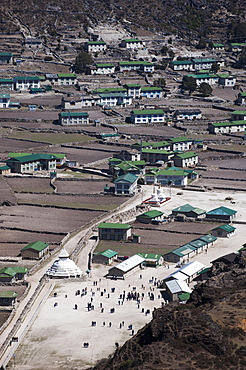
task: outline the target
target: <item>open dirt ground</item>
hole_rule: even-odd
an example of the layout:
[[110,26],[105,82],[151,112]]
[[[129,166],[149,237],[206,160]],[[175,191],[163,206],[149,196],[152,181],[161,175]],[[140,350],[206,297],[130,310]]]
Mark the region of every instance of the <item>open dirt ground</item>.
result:
[[[54,370],[77,369],[85,369],[102,357],[106,357],[115,350],[115,341],[122,345],[132,334],[127,325],[133,325],[134,333],[147,322],[151,319],[151,315],[145,315],[146,309],[152,309],[160,306],[163,301],[161,294],[153,284],[152,277],[162,279],[176,270],[175,264],[169,264],[169,268],[163,267],[155,269],[151,268],[141,270],[142,280],[139,272],[134,273],[125,280],[108,280],[104,278],[107,271],[106,266],[92,265],[92,275],[87,282],[79,282],[51,281],[56,285],[46,302],[42,306],[34,323],[16,353],[14,358],[9,365],[9,369],[14,369],[14,361],[19,369],[38,369],[43,370],[47,368]],[[162,206],[161,210],[168,214],[171,210],[179,205],[187,203],[208,210],[222,205],[230,207],[230,203],[224,199],[231,195],[236,203],[232,207],[238,211],[236,221],[246,221],[246,202],[244,194],[228,192],[202,193],[184,191],[182,196],[175,196],[174,190],[172,202]],[[197,260],[209,267],[211,261],[220,256],[238,250],[246,240],[246,230],[245,225],[235,223],[236,233],[230,238],[220,238],[214,246],[209,249],[207,254],[202,252],[190,260]],[[144,298],[140,303],[139,308],[135,301],[125,301],[121,304],[120,294],[124,291],[128,292],[134,291],[134,286],[140,294],[144,293]],[[83,270],[86,266],[86,257],[82,251],[78,264]],[[75,291],[85,289],[86,286],[88,294],[84,296],[75,295]],[[148,294],[151,288],[155,297],[154,301],[149,301]],[[92,301],[95,309],[88,312],[87,303]],[[84,342],[90,343],[88,348],[83,347]],[[115,308],[115,313],[110,313],[110,308]],[[102,314],[100,304],[105,309]],[[92,321],[96,322],[95,326],[90,325]],[[116,288],[113,294],[111,288]],[[77,311],[74,304],[78,304]],[[54,298],[54,292],[58,294]],[[120,326],[124,320],[124,326]],[[112,327],[108,326],[111,321]],[[141,288],[143,283],[145,289]],[[54,303],[58,304],[54,308]]]

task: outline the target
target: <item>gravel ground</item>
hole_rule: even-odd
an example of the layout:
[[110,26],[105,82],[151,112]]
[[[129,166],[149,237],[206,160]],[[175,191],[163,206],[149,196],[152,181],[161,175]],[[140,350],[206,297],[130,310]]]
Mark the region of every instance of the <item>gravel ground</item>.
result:
[[46,146],[48,144],[44,144],[26,141],[10,139],[0,138],[0,145],[2,154],[4,152],[8,153],[11,150],[16,152],[20,151],[20,152],[24,151],[28,151],[32,148],[35,150],[42,151],[42,147]]
[[9,178],[5,178],[7,183],[12,189],[13,191],[18,192],[24,191],[27,192],[49,193],[53,192],[54,189],[50,186],[50,179],[48,178],[24,178],[18,177],[14,178],[8,177]]
[[208,166],[214,166],[226,168],[231,169],[231,168],[234,169],[246,170],[246,158],[224,159],[222,158],[220,161],[219,159],[213,160],[207,160],[205,164]]
[[200,170],[196,171],[200,173],[203,178],[206,177],[216,177],[228,179],[246,179],[246,171],[237,171],[229,170],[231,171],[225,170],[215,169],[211,169],[208,171],[198,171]]

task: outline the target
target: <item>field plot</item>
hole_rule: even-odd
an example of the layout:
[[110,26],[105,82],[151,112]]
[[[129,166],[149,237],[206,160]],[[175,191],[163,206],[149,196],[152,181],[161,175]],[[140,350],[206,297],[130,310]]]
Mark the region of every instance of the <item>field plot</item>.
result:
[[[186,233],[197,234],[203,234],[209,233],[209,231],[217,225],[216,223],[206,222],[174,222],[166,223],[158,225],[153,225],[151,224],[145,225],[139,222],[135,222],[133,225],[134,229],[145,229],[147,228],[153,230],[163,230],[175,232],[180,233],[184,233],[183,236]],[[191,205],[195,206],[194,204]],[[196,236],[199,237],[199,235]]]
[[62,207],[67,208],[86,209],[91,210],[108,211],[114,209],[119,205],[126,201],[128,198],[124,197],[106,196],[97,197],[91,196],[85,196],[87,197],[77,195],[71,196],[69,195],[61,196],[54,194],[32,194],[20,193],[16,194],[18,203],[23,204],[23,203],[39,205],[46,205]]
[[10,201],[11,203],[15,203],[16,201],[16,199],[11,190],[8,184],[2,176],[0,176],[0,205],[6,200]]
[[13,151],[17,152],[20,151],[27,151],[31,149],[34,150],[42,151],[41,147],[47,145],[45,144],[37,143],[33,142],[16,140],[12,139],[0,138],[0,143],[1,153]]
[[224,150],[234,151],[241,152],[246,152],[246,147],[245,145],[235,144],[229,143],[231,144],[219,145],[210,145],[208,146],[215,149]]
[[112,152],[106,152],[94,150],[90,150],[79,148],[58,147],[50,149],[45,149],[44,152],[48,152],[49,154],[52,150],[52,153],[59,153],[66,154],[67,158],[70,160],[74,160],[78,162],[80,165],[85,164],[100,160],[105,159],[112,157]]
[[39,141],[48,143],[53,144],[58,144],[74,142],[84,142],[86,141],[95,140],[95,138],[86,135],[76,134],[53,133],[42,133],[22,132],[17,132],[9,135],[10,138],[14,138],[28,140]]
[[153,126],[133,125],[121,125],[123,126],[118,126],[119,132],[119,133],[123,134],[148,135],[154,135],[166,137],[173,137],[180,136],[181,132],[177,129],[172,127],[164,126]]
[[[229,156],[233,158],[234,155],[236,159],[237,154],[228,153],[216,151],[211,151],[207,150],[209,151],[200,152],[198,153],[199,161],[207,165],[207,162],[210,161],[214,164],[215,160],[217,161],[221,159],[222,161],[224,157],[225,159]],[[213,159],[214,158],[216,159]]]
[[225,180],[221,179],[209,179],[203,178],[199,180],[194,184],[199,186],[218,187],[223,189],[225,188],[244,189],[245,191],[246,187],[246,181]]
[[237,158],[225,159],[221,158],[221,160],[218,159],[214,160],[207,160],[205,164],[208,166],[216,166],[222,168],[235,169],[246,170],[246,158]]
[[5,179],[7,183],[14,192],[26,192],[47,193],[53,193],[54,189],[50,186],[50,179],[48,178],[29,178],[19,177],[13,178],[9,177]]
[[103,190],[107,183],[110,187],[113,184],[106,180],[98,181],[68,181],[60,181],[59,178],[55,181],[55,185],[57,188],[57,192],[59,193],[63,193],[84,194],[98,194],[103,193]]
[[246,171],[230,170],[216,169],[212,169],[208,171],[196,171],[200,173],[203,178],[217,178],[229,180],[236,180],[245,179],[246,181]]
[[[15,119],[32,120],[38,120],[36,119],[45,120],[52,120],[58,119],[58,115],[59,111],[49,111],[37,110],[34,112],[26,110],[21,110],[1,111],[1,118]],[[26,125],[22,123],[24,122],[19,122],[22,124],[21,125],[25,126]]]
[[[23,206],[7,207],[3,207],[0,217],[0,222],[2,227],[16,228],[26,230],[42,233],[48,232],[57,233],[61,233],[61,240],[67,232],[82,226],[103,213],[99,211],[88,211],[50,208],[44,207],[27,206]],[[50,238],[48,234],[47,239]]]

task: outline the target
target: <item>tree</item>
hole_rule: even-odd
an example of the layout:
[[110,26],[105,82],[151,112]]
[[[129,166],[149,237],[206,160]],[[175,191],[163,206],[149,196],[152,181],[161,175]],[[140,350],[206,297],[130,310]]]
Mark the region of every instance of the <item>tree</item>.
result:
[[211,67],[211,70],[213,73],[217,73],[219,71],[220,67],[218,64],[219,63],[214,62]]
[[200,93],[204,96],[209,96],[211,95],[213,90],[211,86],[207,83],[203,82],[203,84],[202,82],[198,88],[199,93]]
[[181,88],[184,90],[188,90],[189,91],[189,95],[197,89],[197,86],[195,78],[194,78],[190,76],[184,76],[182,82]]
[[205,39],[204,38],[200,38],[198,43],[197,46],[198,49],[205,49],[207,44]]
[[77,73],[85,73],[88,65],[89,65],[93,64],[93,60],[91,56],[87,53],[83,51],[80,51],[75,60],[74,69],[76,74]]
[[159,79],[155,80],[154,79],[153,86],[158,87],[164,88],[166,86],[166,82],[164,78],[157,78]]

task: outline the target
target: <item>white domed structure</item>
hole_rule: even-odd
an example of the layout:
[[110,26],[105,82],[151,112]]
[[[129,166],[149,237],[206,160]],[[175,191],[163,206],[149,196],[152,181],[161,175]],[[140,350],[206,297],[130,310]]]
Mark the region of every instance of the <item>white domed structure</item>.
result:
[[72,278],[81,277],[82,275],[82,271],[77,266],[70,258],[69,260],[69,255],[65,249],[63,248],[60,253],[59,255],[59,259],[54,262],[52,266],[48,269],[46,273],[49,277],[54,278]]
[[162,188],[158,188],[157,191],[157,195],[159,202],[163,202],[166,198],[166,196],[165,196]]

